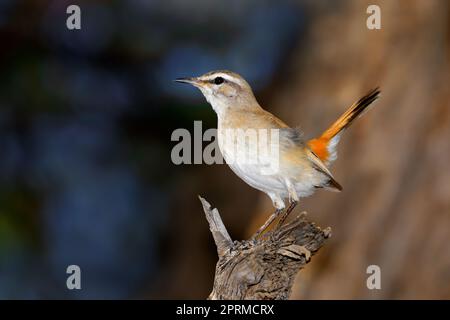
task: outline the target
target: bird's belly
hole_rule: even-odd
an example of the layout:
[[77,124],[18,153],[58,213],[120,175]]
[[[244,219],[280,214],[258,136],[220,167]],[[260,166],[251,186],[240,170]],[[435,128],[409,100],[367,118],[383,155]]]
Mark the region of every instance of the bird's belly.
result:
[[234,173],[251,186],[266,193],[275,192],[282,192],[285,188],[282,182],[283,181],[271,166],[273,163],[272,159],[261,159],[258,155],[257,150],[248,149],[245,155],[236,153],[235,145],[228,146],[222,143],[219,138],[219,146],[224,159]]
[[299,165],[291,169],[287,169],[283,163],[279,163],[278,154],[273,155],[269,154],[262,159],[258,150],[249,148],[244,157],[239,157],[236,153],[234,144],[227,145],[221,140],[219,135],[219,147],[225,161],[233,171],[239,177],[252,187],[268,194],[275,194],[285,199],[289,197],[288,189],[286,185],[286,180],[292,181],[298,197],[305,197],[310,195],[316,190],[315,186],[320,186],[321,181],[312,167],[303,167]]
[[279,176],[275,175],[262,174],[261,171],[263,168],[256,165],[251,165],[236,162],[232,163],[229,163],[229,166],[235,173],[237,175],[248,184],[253,187],[257,189],[266,193],[276,193],[278,194],[286,192],[285,188],[286,189]]
[[[285,178],[290,178],[278,174],[274,175],[267,175],[261,174],[261,169],[256,166],[242,165],[244,164],[234,163],[229,164],[230,168],[243,180],[248,184],[254,188],[266,193],[272,193],[278,195],[283,198],[288,198],[289,196],[288,190],[285,183]],[[302,198],[311,195],[316,190],[316,186],[320,186],[320,181],[316,181],[317,179],[306,176],[300,176],[299,179],[295,179],[294,186],[298,197]]]

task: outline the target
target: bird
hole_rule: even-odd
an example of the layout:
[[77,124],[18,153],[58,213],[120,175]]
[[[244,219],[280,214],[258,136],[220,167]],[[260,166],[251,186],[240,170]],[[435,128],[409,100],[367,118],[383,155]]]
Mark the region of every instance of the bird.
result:
[[[209,72],[197,77],[178,78],[174,81],[193,85],[199,89],[217,115],[218,145],[224,159],[231,169],[244,181],[250,186],[263,192],[271,199],[275,210],[253,236],[255,238],[262,234],[275,219],[279,217],[277,227],[281,225],[289,214],[296,206],[300,199],[311,195],[318,189],[323,188],[328,190],[340,192],[343,188],[336,180],[330,171],[330,167],[337,157],[337,146],[344,131],[358,118],[363,115],[380,95],[380,91],[378,87],[370,91],[355,102],[333,123],[319,136],[310,140],[306,140],[301,129],[297,127],[290,127],[284,122],[260,106],[249,83],[239,74],[226,70],[218,70]],[[273,131],[277,133],[278,138],[256,146],[256,150],[262,146],[270,147],[277,145],[276,156],[266,156],[264,161],[254,162],[240,160],[235,156],[238,138],[226,139],[225,131],[232,130],[260,130]],[[262,172],[263,167],[267,168],[267,162],[277,162],[277,169],[272,172]],[[255,146],[255,142],[248,141],[241,144],[250,149]],[[256,152],[248,152],[254,156]]]

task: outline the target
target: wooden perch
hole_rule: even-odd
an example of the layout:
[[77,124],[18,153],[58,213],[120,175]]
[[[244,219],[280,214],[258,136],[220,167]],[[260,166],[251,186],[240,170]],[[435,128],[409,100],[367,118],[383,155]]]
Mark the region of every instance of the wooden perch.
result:
[[256,240],[232,241],[224,225],[217,209],[212,209],[209,203],[199,196],[217,248],[219,260],[216,266],[216,270],[213,289],[208,299],[217,300],[229,299],[234,300],[253,299],[257,300],[278,299],[283,300],[288,299],[296,274],[309,262],[311,257],[321,248],[327,238],[331,237],[331,228],[322,230],[305,219],[306,213],[302,213],[290,222],[283,225],[276,230],[267,232],[263,237]]

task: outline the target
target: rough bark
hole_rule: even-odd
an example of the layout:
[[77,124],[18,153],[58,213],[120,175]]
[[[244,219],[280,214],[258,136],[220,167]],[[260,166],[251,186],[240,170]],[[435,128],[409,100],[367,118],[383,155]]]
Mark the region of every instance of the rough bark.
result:
[[224,225],[217,209],[212,209],[209,203],[199,196],[215,242],[219,259],[217,264],[213,290],[208,298],[214,300],[221,299],[241,300],[245,299],[266,300],[278,299],[284,300],[289,298],[294,280],[299,270],[303,268],[309,262],[311,258],[323,245],[325,241],[331,234],[331,228],[322,230],[313,223],[306,220],[306,213],[299,214],[295,219],[273,231],[269,231],[257,240],[232,241]]

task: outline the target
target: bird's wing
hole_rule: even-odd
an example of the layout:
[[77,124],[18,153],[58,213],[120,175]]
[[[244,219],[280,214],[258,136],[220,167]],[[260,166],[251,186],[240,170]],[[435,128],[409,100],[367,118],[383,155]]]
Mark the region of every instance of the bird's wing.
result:
[[283,146],[290,147],[303,147],[305,146],[305,142],[303,134],[303,132],[298,128],[283,127],[279,129],[279,134],[280,142]]
[[329,170],[316,154],[315,155],[307,146],[305,149],[308,160],[312,163],[315,169],[320,172],[327,176],[329,179],[329,185],[325,186],[340,192],[343,189],[341,185],[336,181]]
[[279,140],[280,144],[281,152],[285,161],[295,164],[298,169],[302,171],[302,164],[305,160],[308,161],[313,168],[327,177],[328,183],[320,187],[325,187],[335,191],[341,191],[342,187],[334,178],[332,174],[324,163],[320,159],[306,144],[303,134],[299,128],[287,128],[279,128]]
[[[283,122],[277,118],[273,116],[272,120],[279,128],[279,137],[280,147],[286,150],[292,150],[293,148],[299,151],[301,150],[305,150],[307,160],[311,163],[314,168],[315,169],[325,175],[328,179],[328,184],[323,187],[330,188],[328,189],[335,191],[340,191],[344,188],[336,181],[331,173],[327,167],[317,155],[307,146],[304,138],[303,133],[299,128],[290,128]],[[287,158],[291,161],[300,161],[301,155],[296,152],[293,153],[289,152],[285,154],[291,154],[288,157],[285,155],[285,158]]]

